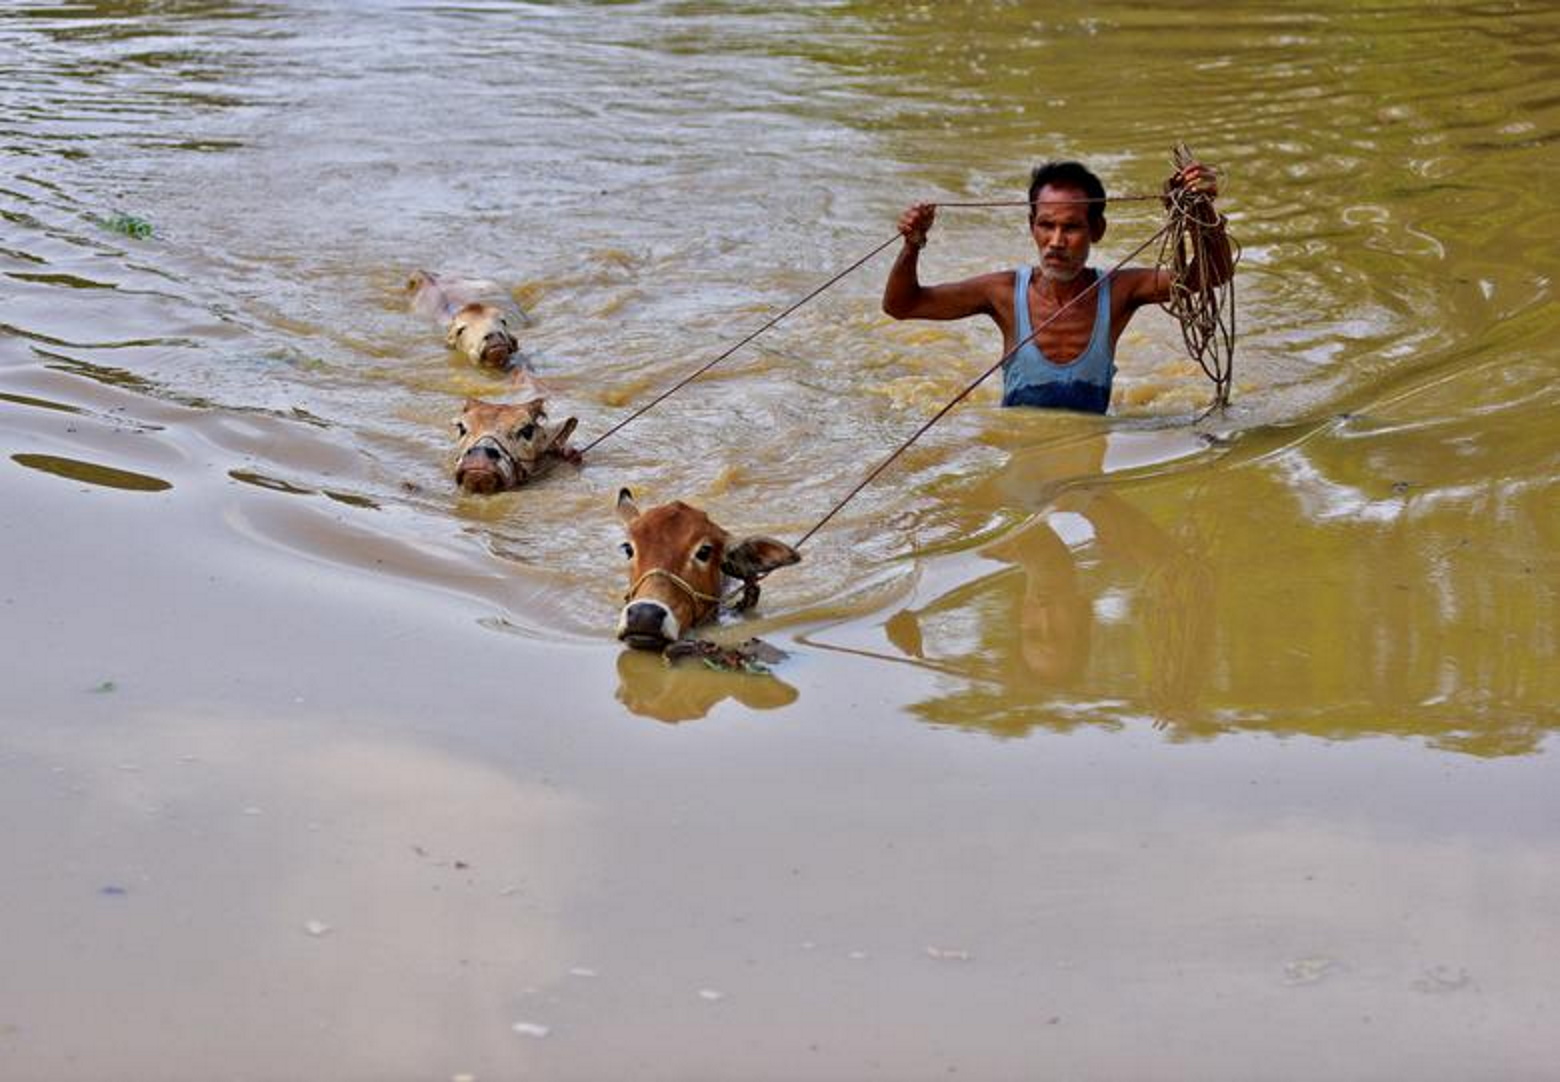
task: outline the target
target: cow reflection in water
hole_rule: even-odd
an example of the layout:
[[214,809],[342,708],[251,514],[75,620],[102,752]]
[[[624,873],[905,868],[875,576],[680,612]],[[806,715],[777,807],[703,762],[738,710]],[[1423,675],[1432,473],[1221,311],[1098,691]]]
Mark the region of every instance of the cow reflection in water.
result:
[[621,652],[617,662],[619,685],[616,697],[634,714],[672,723],[703,718],[718,704],[730,698],[751,710],[766,710],[788,705],[798,698],[797,689],[773,676],[716,671],[695,663],[668,665],[659,654],[635,650]]
[[[1036,512],[1022,527],[977,550],[980,557],[1006,566],[976,576],[918,606],[904,608],[888,619],[884,633],[905,661],[968,680],[964,688],[918,704],[914,711],[932,720],[1018,734],[1038,724],[1057,725],[1058,716],[1035,708],[1051,699],[1142,700],[1162,723],[1186,718],[1201,688],[1212,636],[1212,579],[1189,518],[1169,532],[1098,476],[1105,442],[1097,437],[1080,445],[1021,453],[977,491],[973,503],[1008,508],[1027,506]],[[1080,722],[1087,716],[1069,712],[1064,717]]]

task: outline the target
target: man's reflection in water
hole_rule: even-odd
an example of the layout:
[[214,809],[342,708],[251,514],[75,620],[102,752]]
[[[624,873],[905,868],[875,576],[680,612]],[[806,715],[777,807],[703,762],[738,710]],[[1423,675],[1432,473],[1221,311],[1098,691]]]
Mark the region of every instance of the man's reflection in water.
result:
[[1038,724],[1074,724],[1087,719],[1079,712],[1036,711],[1037,704],[1064,698],[1146,704],[1160,722],[1187,721],[1205,675],[1212,642],[1213,581],[1187,516],[1175,536],[1125,499],[1100,475],[1106,440],[1096,437],[1021,453],[972,495],[975,507],[1030,508],[1035,514],[1020,528],[976,550],[978,557],[1004,565],[890,617],[884,629],[890,642],[906,657],[937,671],[969,678],[965,687],[918,705],[917,712],[932,720],[1018,734]]
[[798,690],[774,676],[714,671],[693,660],[669,666],[657,653],[626,649],[619,655],[617,666],[619,681],[617,699],[634,714],[672,723],[703,718],[719,703],[731,697],[752,710],[766,710],[790,704],[798,698]]

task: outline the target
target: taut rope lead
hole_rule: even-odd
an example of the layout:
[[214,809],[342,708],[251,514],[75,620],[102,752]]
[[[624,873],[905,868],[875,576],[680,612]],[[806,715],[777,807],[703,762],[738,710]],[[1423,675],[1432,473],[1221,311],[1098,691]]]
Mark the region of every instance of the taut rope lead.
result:
[[895,234],[776,315],[755,330],[615,424],[580,450],[582,454],[587,453],[615,433],[727,358],[811,300],[863,265],[880,252],[901,239],[899,233]]

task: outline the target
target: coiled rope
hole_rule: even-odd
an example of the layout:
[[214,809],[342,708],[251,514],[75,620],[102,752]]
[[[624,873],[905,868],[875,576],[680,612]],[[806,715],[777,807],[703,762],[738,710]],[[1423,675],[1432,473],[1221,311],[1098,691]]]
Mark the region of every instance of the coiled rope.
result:
[[[1223,237],[1230,249],[1230,270],[1219,285],[1210,285],[1209,272],[1216,262],[1211,238],[1223,229],[1224,221],[1207,193],[1192,187],[1167,187],[1164,196],[1168,222],[1156,265],[1170,272],[1170,297],[1162,306],[1180,325],[1187,351],[1215,386],[1213,408],[1222,409],[1228,405],[1232,381],[1236,326],[1234,272],[1241,250],[1233,238]],[[1184,143],[1178,143],[1171,154],[1177,172],[1196,159]]]
[[892,236],[773,317],[749,334],[618,422],[581,449],[581,454],[586,453],[673,394],[719,364],[801,307],[856,270],[900,238],[898,233]]

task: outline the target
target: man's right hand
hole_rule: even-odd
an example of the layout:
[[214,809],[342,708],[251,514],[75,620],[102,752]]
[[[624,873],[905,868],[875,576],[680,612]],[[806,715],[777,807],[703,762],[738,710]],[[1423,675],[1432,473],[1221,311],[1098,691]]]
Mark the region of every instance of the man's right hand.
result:
[[917,250],[926,244],[929,231],[935,219],[936,205],[932,203],[918,203],[912,205],[902,214],[898,224],[898,228],[906,243]]

